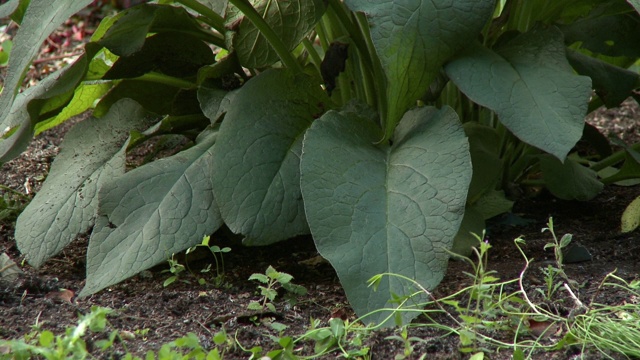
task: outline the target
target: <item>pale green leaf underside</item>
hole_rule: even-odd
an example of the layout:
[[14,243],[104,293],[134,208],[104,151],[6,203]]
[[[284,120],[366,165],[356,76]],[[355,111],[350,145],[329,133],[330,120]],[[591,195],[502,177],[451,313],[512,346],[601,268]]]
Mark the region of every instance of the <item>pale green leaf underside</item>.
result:
[[237,92],[221,125],[219,137],[214,155],[215,170],[212,174],[216,198],[224,220],[231,230],[246,236],[245,243],[249,245],[265,245],[308,232],[299,184],[299,161],[302,144],[302,136],[315,117],[322,113],[322,103],[328,102],[319,85],[313,83],[307,75],[294,76],[284,70],[273,69],[263,73],[250,81]]
[[444,63],[462,47],[474,39],[491,16],[494,9],[494,0],[447,0],[425,1],[418,0],[400,1],[376,0],[345,0],[350,9],[366,13],[371,27],[371,37],[387,78],[387,93],[389,113],[387,117],[387,131],[393,131],[393,127],[402,116],[407,108],[417,100],[427,89]]
[[[439,111],[430,107],[409,111],[396,128],[392,147],[374,144],[381,134],[376,125],[353,114],[343,114],[331,111],[315,122],[305,135],[301,165],[301,184],[309,225],[319,252],[329,260],[338,273],[350,303],[360,316],[377,309],[392,305],[389,300],[393,294],[406,295],[414,291],[406,283],[394,278],[384,278],[377,292],[366,286],[366,281],[374,275],[389,272],[404,275],[431,289],[439,283],[445,272],[448,256],[446,250],[450,248],[463,216],[468,186],[471,178],[471,165],[468,143],[455,113],[449,106]],[[375,315],[367,320],[381,322],[388,313]]]
[[85,296],[128,278],[165,260],[173,254],[200,243],[204,235],[211,234],[223,224],[214,197],[210,175],[212,170],[212,150],[217,134],[212,133],[196,146],[168,158],[155,161],[133,170],[115,180],[104,184],[99,194],[99,216],[90,240],[87,257],[87,282],[80,295]]
[[100,119],[92,118],[79,123],[70,130],[61,145],[62,149],[53,163],[48,176],[41,189],[17,220],[15,236],[20,251],[25,254],[30,264],[37,267],[52,256],[57,254],[79,234],[88,230],[93,225],[97,203],[97,190],[104,181],[123,173],[125,169],[124,153],[121,149],[127,138],[131,129],[141,130],[150,124],[149,117],[139,105],[131,100],[125,99],[113,105],[109,113]]
[[583,134],[584,117],[591,92],[591,80],[587,77],[576,75],[567,62],[561,33],[555,28],[549,28],[520,35],[505,46],[494,52],[478,44],[471,46],[460,54],[457,58],[446,65],[446,72],[453,82],[472,100],[495,111],[504,125],[520,139],[549,153],[562,160]]

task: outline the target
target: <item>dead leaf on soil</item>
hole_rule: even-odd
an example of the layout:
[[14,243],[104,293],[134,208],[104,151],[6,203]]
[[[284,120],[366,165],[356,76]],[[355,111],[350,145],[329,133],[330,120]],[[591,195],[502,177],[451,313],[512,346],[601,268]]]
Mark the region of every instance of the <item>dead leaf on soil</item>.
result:
[[54,300],[55,301],[67,302],[71,304],[72,304],[72,300],[75,295],[76,294],[72,291],[67,289],[62,289],[59,291],[54,291],[49,293],[45,295],[45,298]]
[[560,324],[550,321],[539,321],[532,319],[528,319],[528,325],[531,335],[537,338],[542,337],[546,339],[558,333],[560,329]]

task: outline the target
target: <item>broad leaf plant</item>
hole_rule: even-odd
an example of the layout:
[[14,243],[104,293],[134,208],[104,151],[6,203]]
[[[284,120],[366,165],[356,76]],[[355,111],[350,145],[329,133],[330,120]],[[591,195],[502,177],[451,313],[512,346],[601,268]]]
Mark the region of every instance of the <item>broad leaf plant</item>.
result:
[[[87,280],[81,296],[88,296],[166,260],[170,254],[192,247],[224,224],[243,237],[245,245],[266,245],[310,233],[320,254],[332,264],[357,315],[395,306],[414,290],[394,277],[385,277],[373,292],[366,280],[379,273],[393,273],[412,278],[427,289],[434,289],[445,275],[450,250],[468,252],[469,231],[481,233],[486,219],[509,211],[520,187],[543,186],[560,198],[583,200],[594,197],[604,184],[637,178],[640,158],[632,145],[613,155],[607,141],[595,128],[585,125],[585,114],[601,106],[616,107],[639,87],[638,73],[628,69],[640,56],[640,6],[637,0],[430,0],[291,0],[162,0],[136,6],[103,19],[79,59],[26,90],[20,86],[27,70],[48,34],[92,0],[11,0],[0,6],[0,15],[19,23],[0,99],[0,162],[20,156],[34,136],[90,109],[93,116],[70,129],[41,189],[17,220],[15,236],[19,248],[36,268],[66,247],[77,235],[91,230],[87,256]],[[176,154],[133,166],[126,155],[141,147],[169,143]],[[388,312],[377,311],[366,320],[391,326]],[[597,150],[586,155],[575,148],[581,138]]]

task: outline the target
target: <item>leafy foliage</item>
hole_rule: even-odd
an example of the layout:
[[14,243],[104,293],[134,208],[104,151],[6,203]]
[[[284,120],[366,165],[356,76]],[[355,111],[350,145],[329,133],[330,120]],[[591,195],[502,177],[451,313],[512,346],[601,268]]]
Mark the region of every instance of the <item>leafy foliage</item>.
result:
[[[167,259],[169,255],[193,247],[223,224],[244,236],[246,245],[265,245],[310,232],[320,253],[334,266],[358,315],[393,305],[409,295],[407,287],[394,279],[381,280],[372,294],[365,281],[376,274],[391,272],[412,278],[427,289],[437,286],[445,272],[449,249],[468,254],[476,241],[468,232],[481,233],[486,219],[510,210],[518,186],[545,186],[557,197],[582,200],[594,197],[605,184],[640,177],[640,158],[632,146],[612,155],[607,141],[595,129],[584,126],[584,114],[602,105],[616,106],[639,86],[639,74],[626,69],[640,57],[636,48],[640,19],[635,2],[578,0],[568,2],[468,0],[454,2],[327,0],[285,2],[236,0],[227,1],[167,0],[136,6],[104,19],[77,61],[20,93],[23,74],[47,34],[91,1],[31,0],[22,17],[22,2],[13,0],[0,7],[0,14],[10,14],[22,24],[12,46],[7,78],[0,99],[1,129],[0,162],[18,156],[34,135],[92,107],[94,117],[73,127],[41,190],[16,222],[16,242],[31,264],[38,266],[63,249],[78,234],[92,229],[87,258],[87,283],[81,295],[89,295]],[[127,169],[125,159],[129,151],[157,140],[176,143],[174,155]],[[573,150],[580,138],[597,145],[598,155],[586,156]],[[338,60],[321,61],[332,46],[342,49]],[[382,322],[390,317],[382,311],[369,321]],[[604,26],[612,31],[592,32]]]

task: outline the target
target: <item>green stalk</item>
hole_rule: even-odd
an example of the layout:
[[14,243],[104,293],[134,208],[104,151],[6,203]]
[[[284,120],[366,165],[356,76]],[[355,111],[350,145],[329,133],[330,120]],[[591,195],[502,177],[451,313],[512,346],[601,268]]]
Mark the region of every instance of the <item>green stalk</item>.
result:
[[[371,73],[373,77],[374,89],[377,100],[377,109],[381,119],[381,123],[383,130],[386,126],[386,117],[388,109],[386,89],[386,77],[375,48],[370,36],[370,29],[366,18],[363,13],[356,13],[355,16],[361,34],[365,40],[367,52],[363,54],[369,54],[372,68]],[[366,60],[363,64],[367,65]]]
[[296,73],[303,73],[303,68],[296,60],[278,36],[264,19],[251,4],[248,0],[230,0],[228,1],[238,8],[253,24],[267,40],[276,52],[285,66]]
[[196,84],[186,80],[155,72],[150,72],[134,79],[139,80],[152,82],[164,84],[175,87],[183,89],[192,89],[196,87]]
[[204,16],[206,18],[205,22],[211,26],[216,30],[222,34],[224,34],[225,30],[224,19],[218,14],[214,11],[208,7],[202,4],[196,0],[176,0],[176,2],[180,3]]
[[[616,164],[620,162],[625,158],[626,154],[626,150],[620,150],[615,153],[602,160],[590,167],[593,170],[597,172],[605,168]],[[640,151],[640,143],[636,143],[629,147],[636,151]]]
[[322,60],[317,52],[313,46],[312,42],[307,38],[303,38],[302,43],[311,60],[311,62],[315,67],[319,74],[320,70],[320,65],[322,61]]

